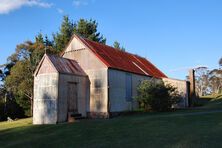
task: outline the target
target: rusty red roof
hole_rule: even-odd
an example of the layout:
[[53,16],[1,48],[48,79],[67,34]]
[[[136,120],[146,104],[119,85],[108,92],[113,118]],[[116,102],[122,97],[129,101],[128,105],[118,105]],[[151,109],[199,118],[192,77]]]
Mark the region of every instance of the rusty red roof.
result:
[[75,35],[75,36],[83,42],[88,48],[92,50],[95,55],[104,63],[107,67],[125,71],[143,75],[151,76],[159,78],[167,77],[164,73],[159,70],[159,69],[146,59],[137,55],[132,54],[124,51],[119,50],[109,46],[92,41]]
[[82,76],[86,76],[86,74],[80,66],[75,60],[68,59],[54,55],[50,55],[46,54],[45,56],[51,61],[53,65],[59,73],[69,74],[73,74]]

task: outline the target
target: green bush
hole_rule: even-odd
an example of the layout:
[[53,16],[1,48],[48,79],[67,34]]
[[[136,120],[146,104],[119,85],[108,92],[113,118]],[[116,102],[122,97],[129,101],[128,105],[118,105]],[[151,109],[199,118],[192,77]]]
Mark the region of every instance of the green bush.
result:
[[23,109],[14,101],[16,100],[10,100],[8,99],[6,103],[3,101],[1,100],[4,100],[0,98],[0,121],[8,120],[7,119],[7,117],[10,117],[12,119],[21,118],[25,117]]
[[176,88],[168,84],[164,85],[163,81],[159,80],[151,79],[153,80],[145,80],[140,83],[137,89],[138,93],[138,95],[135,99],[139,102],[140,107],[144,109],[146,111],[150,110],[150,109],[154,111],[168,111],[172,109],[172,105],[178,103],[180,97],[178,92]]
[[[0,121],[2,121],[5,120],[6,117],[5,117],[5,114],[4,114],[4,103],[0,100]],[[1,99],[1,98],[0,98]]]

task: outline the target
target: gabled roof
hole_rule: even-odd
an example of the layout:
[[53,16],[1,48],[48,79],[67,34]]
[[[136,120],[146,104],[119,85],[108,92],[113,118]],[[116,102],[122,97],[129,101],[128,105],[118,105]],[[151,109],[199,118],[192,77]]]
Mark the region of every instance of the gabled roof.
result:
[[36,75],[38,72],[42,64],[44,59],[48,59],[52,65],[56,70],[58,72],[64,74],[72,74],[82,76],[87,76],[85,72],[83,70],[75,60],[68,59],[54,55],[51,55],[45,54],[39,64],[36,70],[34,75]]
[[150,62],[146,59],[137,55],[136,55],[123,51],[114,48],[100,43],[89,40],[85,38],[79,37],[81,36],[74,35],[73,38],[75,37],[78,39],[94,53],[108,68],[111,68],[125,71],[143,75],[156,77],[159,78],[165,78],[168,77]]

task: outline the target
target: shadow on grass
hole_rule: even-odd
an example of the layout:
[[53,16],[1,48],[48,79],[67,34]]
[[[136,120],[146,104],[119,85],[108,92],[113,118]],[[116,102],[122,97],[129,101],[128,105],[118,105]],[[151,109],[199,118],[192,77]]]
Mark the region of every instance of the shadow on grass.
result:
[[[221,138],[222,126],[222,118],[221,113],[193,116],[188,116],[166,117],[165,115],[172,115],[179,112],[169,112],[167,113],[139,113],[131,115],[124,115],[117,118],[102,120],[82,120],[82,121],[70,124],[69,123],[53,125],[32,125],[24,127],[19,127],[11,129],[7,129],[0,131],[0,143],[1,147],[74,147],[126,147],[174,147],[179,145],[179,147],[218,147],[222,146]],[[160,117],[164,115],[165,118]]]

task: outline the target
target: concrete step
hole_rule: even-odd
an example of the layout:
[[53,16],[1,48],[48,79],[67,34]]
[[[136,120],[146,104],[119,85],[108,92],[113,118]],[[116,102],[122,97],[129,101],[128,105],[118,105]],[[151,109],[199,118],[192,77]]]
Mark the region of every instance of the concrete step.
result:
[[69,112],[68,114],[69,116],[69,120],[70,118],[72,122],[73,121],[84,119],[84,117],[82,117],[82,114],[74,112]]
[[78,117],[82,117],[82,115],[78,113],[73,113],[72,112],[71,117],[76,117],[74,118]]
[[80,116],[78,117],[74,117],[76,121],[77,120],[86,119],[84,117]]

